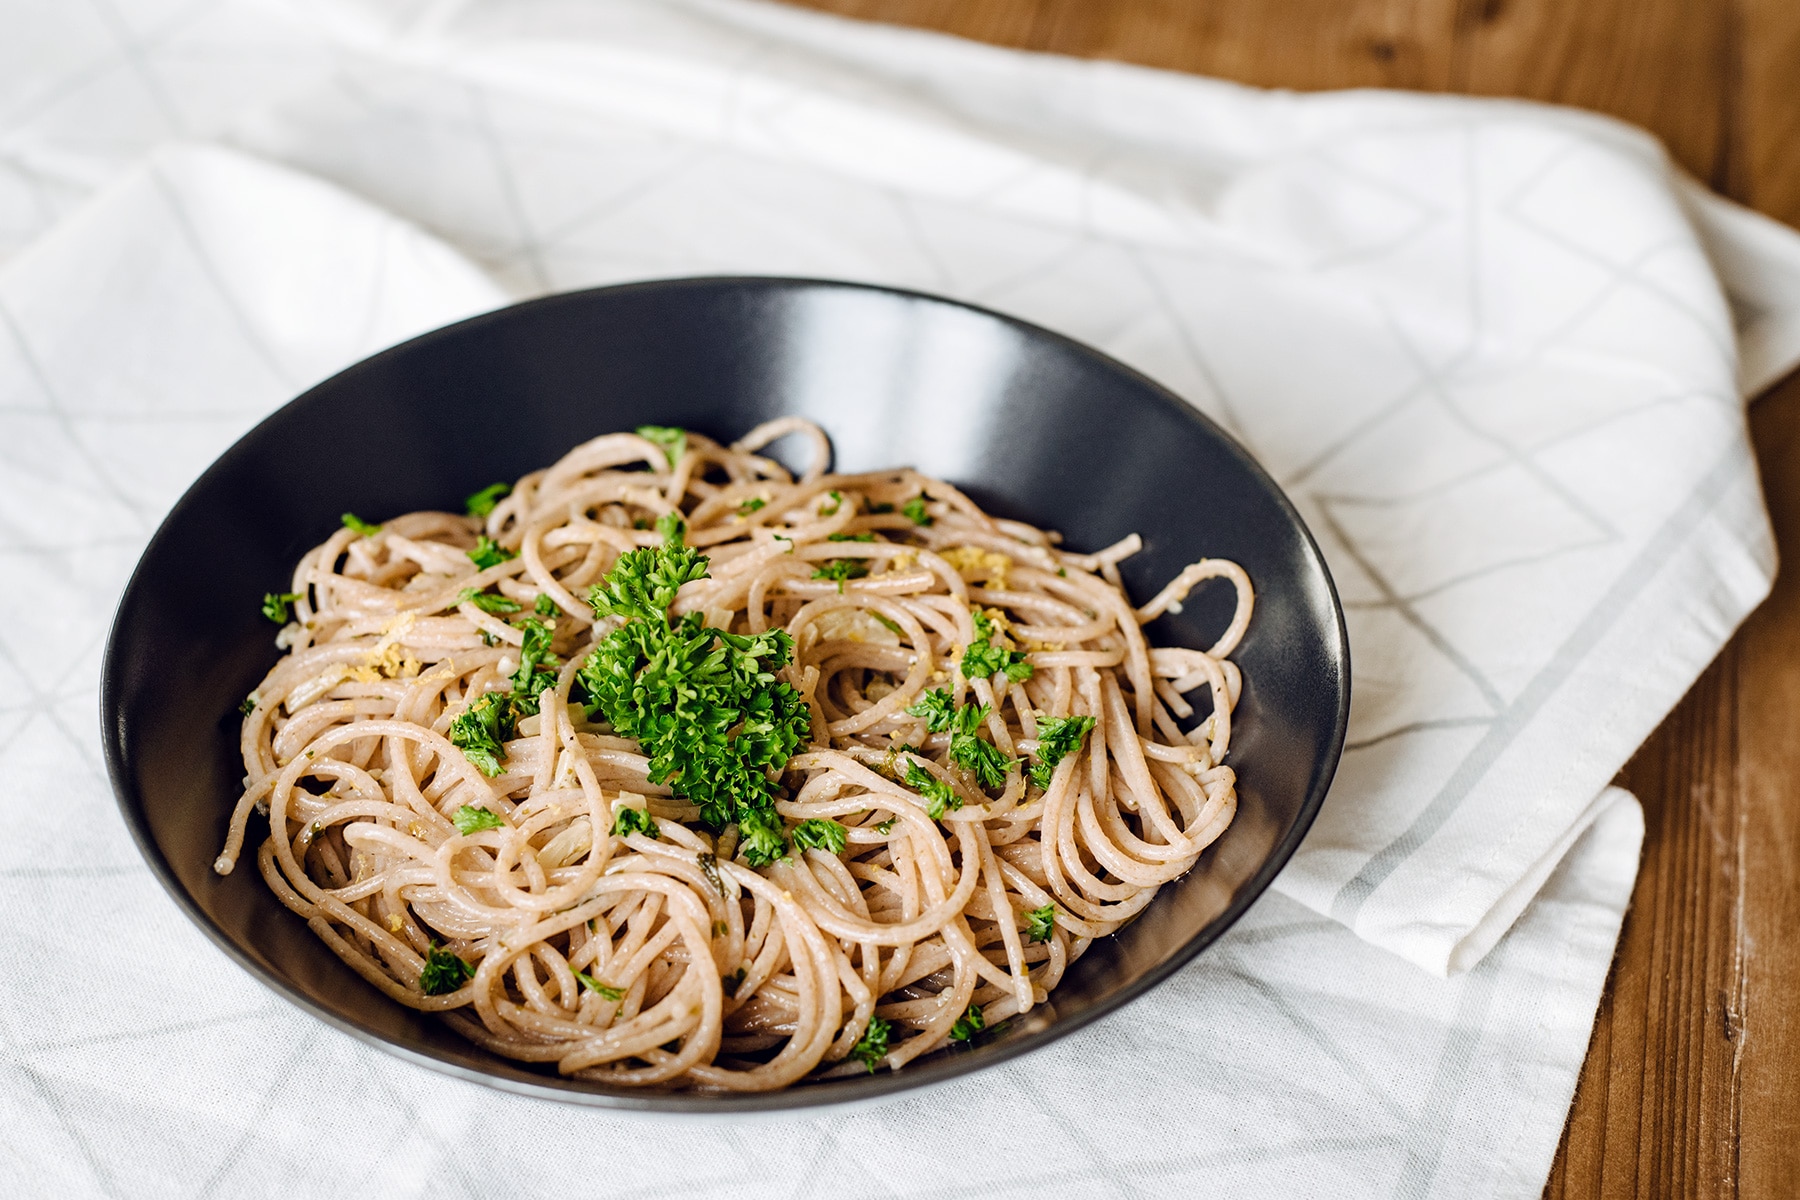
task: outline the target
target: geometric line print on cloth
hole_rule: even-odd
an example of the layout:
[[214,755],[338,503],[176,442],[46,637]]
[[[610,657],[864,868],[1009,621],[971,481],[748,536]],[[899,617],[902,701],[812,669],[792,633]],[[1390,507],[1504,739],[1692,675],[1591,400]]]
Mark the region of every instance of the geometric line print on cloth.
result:
[[[214,138],[343,187],[480,262],[517,295],[660,275],[731,272],[845,276],[971,298],[1089,341],[1167,384],[1244,436],[1297,502],[1332,562],[1357,646],[1352,748],[1305,853],[1214,950],[1130,1008],[1042,1052],[897,1106],[745,1130],[693,1128],[677,1161],[620,1164],[618,1184],[635,1194],[757,1195],[776,1177],[798,1194],[1393,1195],[1537,1195],[1553,1155],[1636,864],[1641,814],[1605,780],[1767,587],[1768,533],[1743,445],[1730,319],[1753,354],[1741,378],[1766,383],[1793,362],[1800,288],[1794,235],[1675,178],[1652,142],[1615,123],[1537,106],[1367,93],[1294,97],[1127,67],[1019,54],[748,4],[535,1],[398,8],[360,3],[166,5],[76,0],[15,15],[27,54],[0,81],[0,295],[0,453],[32,486],[0,498],[0,551],[17,586],[0,587],[1,897],[18,916],[7,946],[49,969],[0,983],[3,1175],[69,1194],[316,1193],[324,1144],[344,1195],[483,1194],[566,1185],[566,1168],[516,1151],[503,1131],[526,1125],[550,1141],[632,1134],[626,1125],[421,1075],[268,1000],[160,898],[113,813],[93,756],[98,650],[115,596],[154,517],[215,450],[279,397],[237,328],[197,290],[204,268],[148,207],[132,217],[172,248],[164,300],[128,315],[81,280],[116,278],[122,248],[72,244],[57,278],[14,274],[19,250],[168,138]],[[189,312],[195,324],[156,327],[185,370],[121,369],[108,394],[166,420],[123,425],[88,403],[104,356],[52,353]],[[1532,521],[1440,558],[1420,541],[1504,482]],[[1041,1132],[1029,1165],[905,1131],[985,1120],[998,1104]],[[245,303],[353,342],[344,304],[273,306],[279,286]],[[143,963],[142,984],[114,995],[54,988],[100,963]],[[1619,714],[1601,738],[1567,707]],[[1370,945],[1317,914],[1341,903]],[[256,395],[194,364],[230,363]],[[878,1172],[848,1147],[883,1145]],[[268,273],[295,265],[274,237]],[[1112,1103],[1092,1105],[1097,1063]]]

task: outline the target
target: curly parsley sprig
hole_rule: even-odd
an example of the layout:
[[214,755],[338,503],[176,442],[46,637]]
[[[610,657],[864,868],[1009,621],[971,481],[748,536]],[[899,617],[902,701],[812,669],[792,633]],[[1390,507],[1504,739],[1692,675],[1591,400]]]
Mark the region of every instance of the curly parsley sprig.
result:
[[[972,773],[983,788],[995,789],[1005,786],[1007,771],[1019,760],[1007,758],[993,742],[982,740],[977,734],[992,711],[987,705],[954,706],[948,691],[933,688],[906,710],[911,715],[924,718],[930,731],[936,733],[951,732],[949,755],[952,762]],[[914,781],[915,764],[909,763],[907,784],[925,796],[930,807],[935,805],[934,793]],[[930,814],[935,818],[941,815],[941,808]],[[948,807],[960,807],[945,800]]]
[[602,583],[591,590],[589,600],[598,618],[618,617],[623,623],[606,636],[579,669],[579,679],[590,713],[601,713],[619,735],[634,738],[649,758],[648,778],[699,805],[701,823],[715,830],[736,823],[741,854],[751,866],[763,866],[787,854],[787,834],[774,806],[778,774],[810,734],[810,714],[798,691],[775,676],[792,658],[792,640],[781,629],[740,636],[706,626],[697,612],[671,622],[667,611],[683,584],[707,577],[707,559],[682,543],[679,523],[667,522],[664,546],[637,549],[622,555]]
[[1096,723],[1092,716],[1077,715],[1064,718],[1038,717],[1037,722],[1039,743],[1034,755],[1038,761],[1031,766],[1028,777],[1041,789],[1048,790],[1055,768],[1065,757],[1080,750],[1088,733]]

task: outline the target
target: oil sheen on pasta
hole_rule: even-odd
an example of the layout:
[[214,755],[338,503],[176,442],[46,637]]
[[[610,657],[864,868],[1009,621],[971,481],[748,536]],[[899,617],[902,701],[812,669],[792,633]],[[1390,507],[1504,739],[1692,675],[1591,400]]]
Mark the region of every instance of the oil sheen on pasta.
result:
[[[909,470],[827,476],[828,442],[816,426],[785,418],[724,447],[692,432],[656,429],[598,437],[514,484],[472,499],[470,516],[428,511],[346,526],[298,562],[288,596],[271,596],[285,655],[251,696],[241,735],[247,782],[215,870],[234,869],[254,810],[273,830],[256,854],[265,881],[348,965],[397,1002],[442,1016],[467,1038],[500,1054],[611,1084],[753,1091],[903,1064],[948,1044],[969,1041],[1042,1003],[1085,948],[1135,916],[1225,830],[1235,811],[1234,771],[1224,764],[1240,676],[1228,658],[1252,618],[1251,581],[1230,561],[1196,562],[1141,608],[1124,594],[1116,565],[1140,546],[1136,535],[1092,555],[1063,550],[1055,533],[988,516],[952,486]],[[712,826],[593,705],[580,672],[622,617],[598,615],[588,598],[629,551],[682,544],[706,557],[705,577],[681,585],[669,615],[742,636],[785,630],[793,659],[773,675],[804,702],[797,753],[769,772],[769,816],[754,852],[738,825]],[[1140,627],[1214,576],[1236,588],[1235,618],[1209,651],[1148,646]],[[789,434],[811,440],[815,466],[797,479],[757,451]],[[1203,720],[1184,698],[1204,688]]]

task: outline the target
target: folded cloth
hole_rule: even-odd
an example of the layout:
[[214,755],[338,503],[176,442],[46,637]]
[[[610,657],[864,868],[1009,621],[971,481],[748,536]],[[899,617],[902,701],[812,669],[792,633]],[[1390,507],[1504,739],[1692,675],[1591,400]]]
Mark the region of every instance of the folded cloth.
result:
[[[1253,1194],[1534,1195],[1548,1170],[1636,864],[1642,821],[1631,797],[1603,784],[1767,586],[1771,558],[1738,396],[1793,362],[1800,322],[1800,253],[1793,235],[1681,182],[1644,136],[1604,120],[1530,106],[1371,94],[1294,98],[1111,65],[1044,59],[741,4],[440,4],[403,23],[385,5],[340,3],[288,12],[232,2],[174,19],[124,4],[125,44],[48,57],[58,77],[0,83],[31,99],[6,137],[0,177],[45,200],[14,223],[28,233],[172,129],[209,132],[375,199],[387,213],[307,176],[218,149],[164,150],[0,269],[0,450],[18,487],[0,490],[0,706],[6,947],[40,968],[2,984],[7,1174],[68,1192],[275,1194],[494,1191],[567,1185],[571,1166],[543,1146],[643,1136],[645,1126],[455,1085],[387,1059],[270,1002],[162,901],[109,810],[92,721],[100,641],[118,589],[161,510],[238,431],[314,378],[386,342],[502,299],[444,238],[518,293],[626,278],[725,270],[823,274],[911,284],[995,305],[1094,342],[1168,383],[1233,429],[1284,483],[1321,539],[1350,611],[1357,695],[1350,753],[1314,836],[1269,898],[1193,968],[1126,1011],[1042,1053],[884,1109],[736,1129],[681,1125],[679,1154],[605,1156],[608,1188],[654,1194]],[[1022,1149],[1016,1160],[935,1132],[992,1127],[996,1112]],[[166,119],[148,130],[116,100],[148,80]],[[222,76],[217,64],[249,46],[259,69]]]

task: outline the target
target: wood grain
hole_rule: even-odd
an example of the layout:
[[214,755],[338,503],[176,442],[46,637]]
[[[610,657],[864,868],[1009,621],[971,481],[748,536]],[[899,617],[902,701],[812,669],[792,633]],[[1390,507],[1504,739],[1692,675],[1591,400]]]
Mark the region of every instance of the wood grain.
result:
[[[1549,1197],[1800,1197],[1800,572],[1792,569],[1622,774],[1645,806],[1647,829],[1643,866],[1575,1100],[1546,1192]],[[1642,125],[1662,138],[1676,162],[1730,196],[1800,226],[1800,3],[1795,0],[1089,0],[794,0],[824,11],[927,28],[1001,44],[1192,71],[1260,85],[1307,89],[1382,86],[1514,96],[1587,107]],[[1750,420],[1782,560],[1800,564],[1800,376],[1756,404]]]

